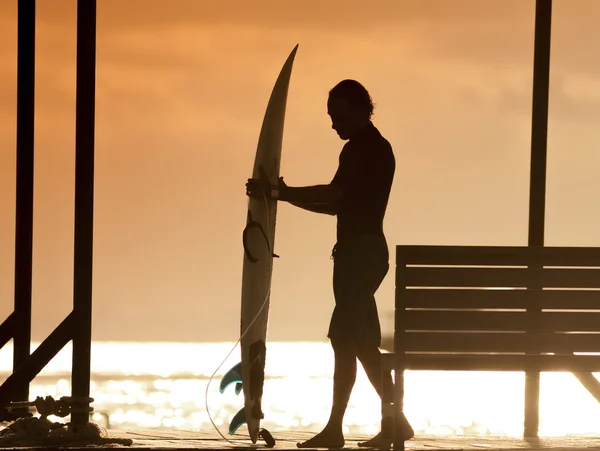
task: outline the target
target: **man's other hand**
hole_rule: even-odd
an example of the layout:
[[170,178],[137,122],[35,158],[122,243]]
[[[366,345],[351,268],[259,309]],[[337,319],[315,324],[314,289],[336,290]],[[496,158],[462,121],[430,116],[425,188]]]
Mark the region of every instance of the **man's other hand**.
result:
[[262,179],[255,179],[249,178],[246,184],[246,192],[247,196],[257,199],[271,199],[271,190],[272,188],[269,182]]

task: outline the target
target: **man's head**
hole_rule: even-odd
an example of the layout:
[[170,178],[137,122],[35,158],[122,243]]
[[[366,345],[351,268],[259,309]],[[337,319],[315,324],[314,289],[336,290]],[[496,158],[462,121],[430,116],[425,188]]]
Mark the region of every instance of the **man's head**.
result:
[[332,121],[332,127],[344,141],[353,135],[364,128],[370,122],[373,112],[373,103],[369,93],[360,83],[354,80],[347,79],[340,82],[330,91],[327,105],[328,113]]

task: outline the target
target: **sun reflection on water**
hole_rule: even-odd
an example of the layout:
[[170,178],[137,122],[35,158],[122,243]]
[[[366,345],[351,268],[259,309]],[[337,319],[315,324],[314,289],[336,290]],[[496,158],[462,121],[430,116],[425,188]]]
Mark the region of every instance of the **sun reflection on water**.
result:
[[[91,395],[94,399],[94,422],[116,429],[158,429],[211,430],[212,426],[205,408],[205,390],[209,377],[229,351],[233,343],[101,343],[93,343]],[[520,373],[474,372],[423,372],[406,372],[405,411],[417,434],[465,434],[522,435],[524,375]],[[268,343],[263,403],[265,418],[263,425],[272,431],[283,430],[319,431],[327,421],[331,405],[333,354],[327,343],[276,343]],[[600,406],[572,375],[567,373],[545,373],[541,375],[540,436],[553,436],[600,433]],[[380,403],[361,366],[345,418],[345,432],[373,434],[379,430]],[[71,349],[67,346],[31,384],[31,396],[70,396]],[[237,349],[222,367],[210,386],[208,399],[211,416],[224,435],[230,419],[243,405],[243,395],[236,395],[232,385],[223,395],[218,392],[220,377],[235,363],[239,353]],[[0,381],[6,377],[11,368],[12,348],[8,346],[0,351]]]

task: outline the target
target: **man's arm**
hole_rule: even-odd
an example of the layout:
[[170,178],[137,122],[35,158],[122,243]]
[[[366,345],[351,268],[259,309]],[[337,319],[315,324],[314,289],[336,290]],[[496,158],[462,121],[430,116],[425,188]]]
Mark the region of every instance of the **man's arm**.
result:
[[337,203],[342,198],[342,192],[338,185],[334,183],[324,185],[320,185],[301,187],[295,187],[281,186],[278,198],[278,200],[292,203],[309,204],[327,204],[332,205]]
[[296,202],[288,202],[295,206],[312,212],[330,215],[335,216],[337,212],[336,204],[312,204]]

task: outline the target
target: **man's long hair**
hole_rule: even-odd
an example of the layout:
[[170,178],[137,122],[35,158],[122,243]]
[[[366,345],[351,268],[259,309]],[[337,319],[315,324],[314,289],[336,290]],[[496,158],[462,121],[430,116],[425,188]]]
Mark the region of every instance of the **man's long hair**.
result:
[[366,88],[362,84],[355,80],[347,79],[340,82],[330,90],[329,95],[330,98],[345,98],[353,108],[364,110],[370,118],[373,116],[374,104],[370,95]]

